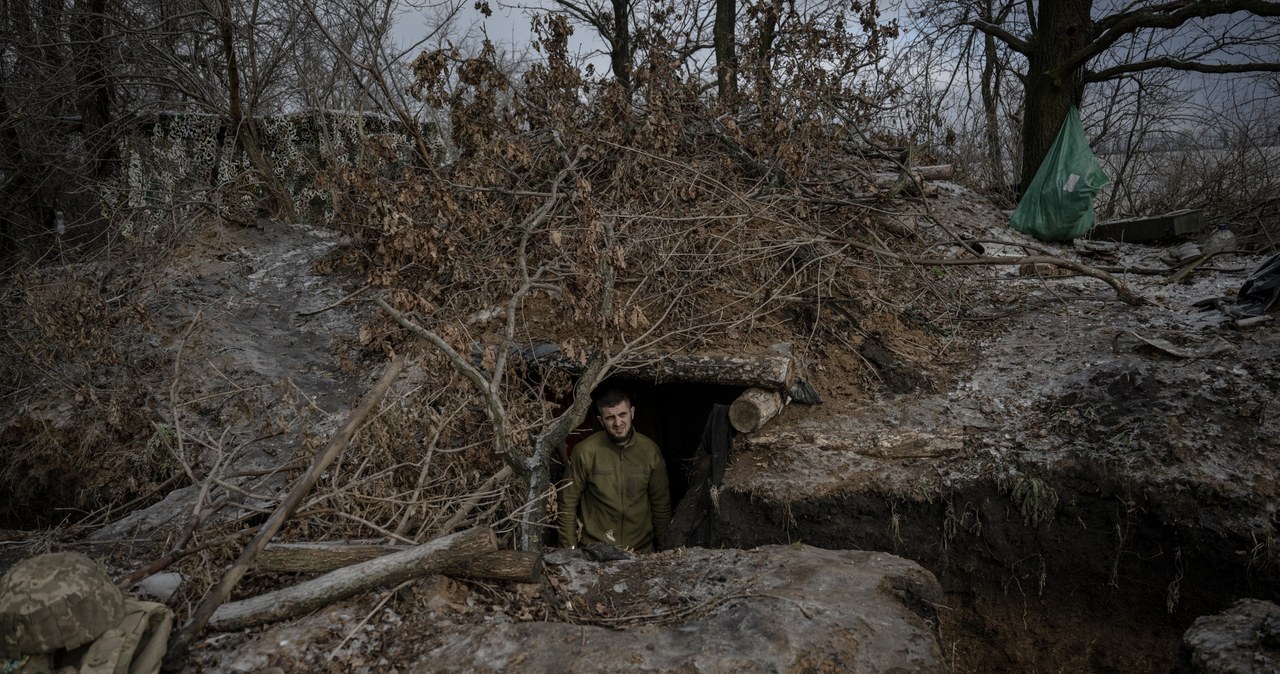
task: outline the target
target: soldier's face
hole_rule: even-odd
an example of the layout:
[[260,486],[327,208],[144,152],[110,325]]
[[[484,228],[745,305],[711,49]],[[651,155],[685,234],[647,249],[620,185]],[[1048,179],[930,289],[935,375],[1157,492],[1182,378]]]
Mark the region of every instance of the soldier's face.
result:
[[612,441],[616,442],[624,441],[631,435],[633,416],[633,406],[627,402],[623,402],[615,406],[602,408],[597,418]]

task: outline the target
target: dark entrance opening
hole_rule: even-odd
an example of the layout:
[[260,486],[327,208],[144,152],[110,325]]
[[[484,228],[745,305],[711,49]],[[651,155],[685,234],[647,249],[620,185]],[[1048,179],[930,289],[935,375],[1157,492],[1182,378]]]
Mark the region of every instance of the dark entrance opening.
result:
[[[743,387],[683,382],[658,383],[621,377],[610,377],[597,388],[594,395],[614,387],[629,393],[636,409],[634,425],[637,431],[649,437],[659,444],[667,465],[673,508],[689,491],[688,466],[697,451],[709,414],[715,404],[729,405],[743,392]],[[569,438],[570,447],[600,428],[593,408],[583,426]]]

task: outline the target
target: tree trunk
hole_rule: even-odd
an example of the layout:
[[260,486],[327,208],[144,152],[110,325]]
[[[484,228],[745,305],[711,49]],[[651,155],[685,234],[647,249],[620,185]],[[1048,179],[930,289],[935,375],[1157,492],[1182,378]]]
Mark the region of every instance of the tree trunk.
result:
[[626,92],[629,100],[632,89],[631,73],[632,69],[632,44],[629,19],[630,19],[631,0],[612,0],[613,16],[614,21],[612,46],[610,55],[611,61],[611,68],[616,78]]
[[229,631],[303,615],[335,602],[384,585],[397,583],[416,577],[435,574],[452,565],[496,550],[496,538],[489,527],[477,527],[411,548],[340,569],[311,580],[276,591],[220,606],[208,623],[212,629]]
[[263,185],[270,203],[272,214],[283,219],[292,220],[295,216],[292,199],[264,155],[258,140],[260,135],[254,117],[245,112],[241,98],[242,84],[234,34],[230,0],[220,0],[219,33],[227,63],[228,93],[230,128]]
[[109,131],[112,116],[113,88],[107,61],[107,22],[108,0],[77,0],[71,30],[72,41],[76,46],[75,59],[79,110],[81,118],[81,128],[92,163],[92,177],[100,182],[114,173],[118,160],[117,146]]
[[1009,184],[1003,161],[1002,147],[998,109],[1000,97],[1000,83],[998,69],[998,52],[995,37],[989,34],[984,34],[984,64],[981,79],[981,93],[984,116],[986,148],[990,185],[1001,194],[1007,194]]
[[716,60],[716,72],[718,91],[721,100],[733,105],[732,101],[736,97],[738,84],[737,77],[736,38],[735,34],[736,20],[736,0],[716,0],[716,10],[713,31],[713,41]]
[[1091,30],[1091,0],[1055,0],[1039,3],[1039,23],[1031,40],[1026,83],[1026,100],[1023,121],[1023,148],[1019,194],[1027,188],[1053,143],[1071,106],[1079,104],[1084,90],[1083,69],[1064,74],[1059,72],[1063,64],[1088,41]]
[[772,55],[773,45],[776,38],[776,31],[783,7],[783,0],[773,0],[762,10],[759,21],[759,42],[756,55],[757,97],[757,103],[763,116],[772,110],[771,104],[773,91],[772,62]]
[[552,496],[550,477],[550,465],[552,453],[558,450],[570,434],[586,417],[592,403],[591,393],[606,373],[606,359],[598,354],[589,359],[587,364],[582,368],[574,387],[572,403],[545,432],[537,437],[533,455],[530,459],[530,474],[527,495],[527,513],[520,526],[518,547],[523,550],[540,551],[544,546],[542,538]]

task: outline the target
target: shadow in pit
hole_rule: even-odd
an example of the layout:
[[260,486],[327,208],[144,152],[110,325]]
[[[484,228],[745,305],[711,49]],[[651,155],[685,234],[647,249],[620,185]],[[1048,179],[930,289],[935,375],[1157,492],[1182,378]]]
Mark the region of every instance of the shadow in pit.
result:
[[1036,522],[1029,521],[1009,491],[993,481],[920,501],[875,493],[799,499],[786,504],[728,490],[721,493],[717,525],[726,546],[747,548],[767,544],[801,542],[821,548],[887,551],[916,561],[934,573],[946,591],[946,605],[938,607],[944,648],[954,672],[1168,672],[1179,666],[1179,646],[1183,633],[1197,617],[1217,613],[1242,597],[1276,598],[1280,593],[1274,549],[1261,550],[1252,538],[1195,526],[1196,518],[1156,517],[1157,508],[1122,489],[1101,487],[1094,476],[1064,477],[1052,487],[1062,496],[1057,509]]

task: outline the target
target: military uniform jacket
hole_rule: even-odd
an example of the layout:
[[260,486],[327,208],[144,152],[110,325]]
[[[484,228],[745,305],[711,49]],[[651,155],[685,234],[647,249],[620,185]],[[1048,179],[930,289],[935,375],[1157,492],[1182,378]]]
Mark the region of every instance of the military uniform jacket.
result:
[[568,471],[569,484],[562,490],[558,520],[561,545],[566,547],[578,544],[576,524],[580,517],[583,526],[582,543],[602,541],[618,547],[642,550],[651,549],[664,536],[671,517],[670,495],[666,467],[658,446],[648,437],[636,432],[623,447],[613,443],[605,432],[599,431],[574,447]]

